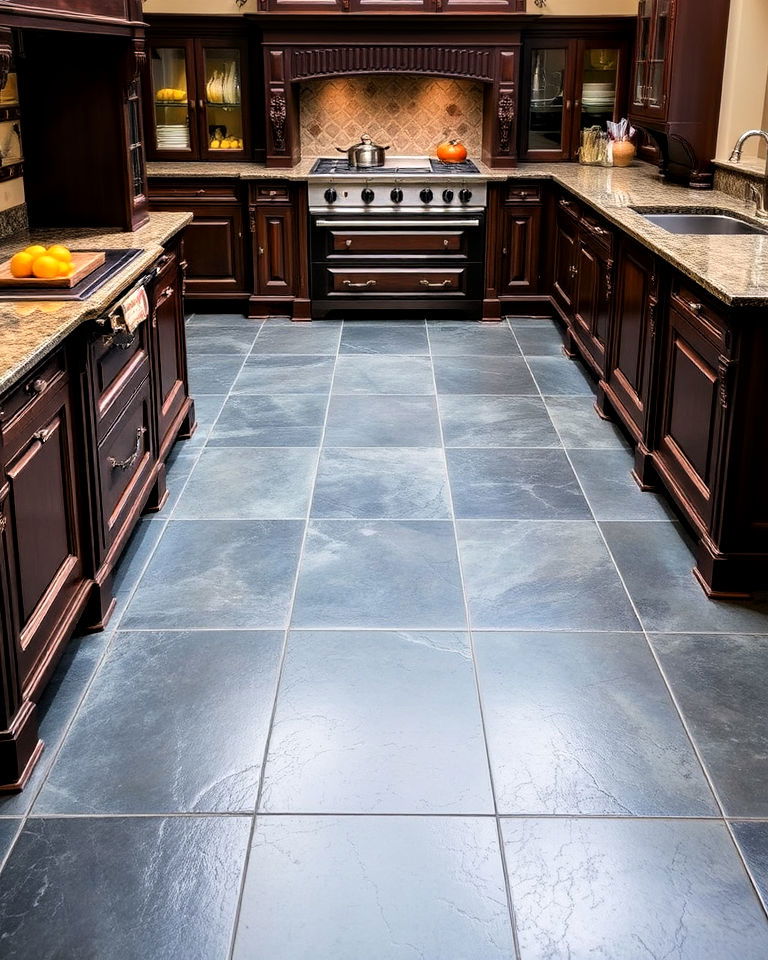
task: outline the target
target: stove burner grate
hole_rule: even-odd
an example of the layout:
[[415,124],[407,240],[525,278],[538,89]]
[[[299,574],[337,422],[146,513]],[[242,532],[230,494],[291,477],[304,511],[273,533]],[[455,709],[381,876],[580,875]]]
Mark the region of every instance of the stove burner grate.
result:
[[433,175],[459,176],[471,174],[476,175],[481,173],[473,161],[467,160],[460,163],[444,163],[438,160],[428,159],[428,166],[385,166],[369,168],[352,167],[346,159],[326,158],[318,158],[310,171],[310,175],[345,176],[356,176],[361,177],[374,176]]

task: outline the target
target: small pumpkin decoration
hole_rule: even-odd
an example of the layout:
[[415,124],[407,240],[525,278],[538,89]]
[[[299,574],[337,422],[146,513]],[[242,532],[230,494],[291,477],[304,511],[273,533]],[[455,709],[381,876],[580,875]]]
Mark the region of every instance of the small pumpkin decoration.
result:
[[445,163],[460,163],[467,159],[467,148],[457,139],[450,139],[439,144],[436,151],[438,159]]

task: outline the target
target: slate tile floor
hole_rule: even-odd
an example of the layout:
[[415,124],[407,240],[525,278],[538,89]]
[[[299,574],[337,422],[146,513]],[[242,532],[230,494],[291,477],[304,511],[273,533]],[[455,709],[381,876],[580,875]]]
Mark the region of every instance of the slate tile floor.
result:
[[73,641],[41,706],[45,753],[26,791],[0,801],[0,956],[41,960],[252,960],[647,960],[763,960],[768,954],[768,696],[768,605],[710,603],[691,578],[691,544],[666,502],[635,487],[627,439],[593,412],[592,383],[561,352],[560,330],[548,321],[517,320],[496,325],[409,322],[291,323],[210,316],[192,318],[187,329],[200,430],[169,458],[169,501],[162,513],[141,521],[117,575],[117,613],[109,632]]

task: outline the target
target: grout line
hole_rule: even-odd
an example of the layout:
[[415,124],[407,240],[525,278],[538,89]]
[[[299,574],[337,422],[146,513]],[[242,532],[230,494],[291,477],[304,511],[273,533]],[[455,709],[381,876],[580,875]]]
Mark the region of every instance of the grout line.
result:
[[[768,906],[761,897],[757,882],[748,865],[726,816],[724,806],[712,776],[695,739],[661,661],[650,639],[651,631],[647,628],[627,585],[605,536],[601,524],[596,518],[575,468],[566,449],[566,455],[593,516],[597,530],[638,621],[650,654],[654,662],[694,754],[720,814],[719,818],[729,835],[742,866],[765,915],[768,917]],[[553,427],[562,441],[560,433],[553,421]],[[535,381],[535,377],[529,365],[529,370]]]
[[[636,821],[651,822],[687,822],[720,823],[722,818],[714,816],[650,815],[590,814],[493,813],[483,812],[456,813],[452,812],[366,812],[342,811],[262,811],[255,815],[259,819],[263,818],[338,817],[379,819],[383,818],[418,819],[468,819],[510,821],[522,820],[561,821],[585,820],[602,821],[606,820],[632,823]],[[158,819],[169,819],[254,818],[254,813],[249,810],[230,811],[196,811],[49,813],[34,814],[27,818],[33,820]],[[768,823],[768,818],[732,818],[731,823]],[[9,815],[0,817],[0,821],[20,819]]]
[[491,793],[500,859],[516,960],[521,960],[521,950],[518,937],[516,917],[504,848],[503,834],[500,820],[482,696],[468,600],[463,570],[451,483],[440,411],[440,396],[437,391],[437,386],[428,324],[426,330],[428,348],[430,352],[430,362],[435,390],[438,426],[441,443],[450,512],[466,623],[467,635],[472,663],[473,675],[479,715],[485,750],[489,784]]
[[232,923],[231,940],[227,954],[229,960],[233,958],[237,940],[237,936],[250,861],[250,856],[261,804],[272,736],[287,653],[288,639],[293,616],[302,565],[311,519],[313,501],[332,398],[332,391],[340,349],[343,326],[343,320],[338,328],[337,347],[319,443],[316,452],[315,465],[312,477],[304,522],[304,529],[297,557],[296,570],[287,611],[282,648],[277,673],[273,702],[262,757],[262,762],[242,871],[235,912]]

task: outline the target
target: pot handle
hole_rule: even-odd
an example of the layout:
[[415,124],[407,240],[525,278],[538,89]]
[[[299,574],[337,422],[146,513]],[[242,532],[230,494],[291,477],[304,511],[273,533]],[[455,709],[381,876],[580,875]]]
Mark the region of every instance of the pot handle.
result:
[[340,152],[346,154],[348,154],[348,148],[341,148],[337,146],[336,145],[335,149]]

